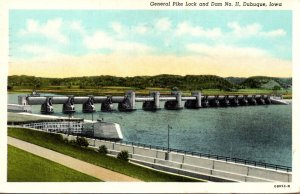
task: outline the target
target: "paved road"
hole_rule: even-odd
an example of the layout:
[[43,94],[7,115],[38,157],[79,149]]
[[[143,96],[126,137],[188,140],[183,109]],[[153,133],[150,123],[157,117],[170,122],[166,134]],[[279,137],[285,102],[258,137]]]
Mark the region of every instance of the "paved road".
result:
[[42,147],[11,137],[8,137],[8,144],[31,153],[50,160],[68,167],[78,171],[89,175],[100,179],[104,181],[127,182],[135,182],[140,181],[140,180],[121,174],[101,167],[82,161],[62,154]]

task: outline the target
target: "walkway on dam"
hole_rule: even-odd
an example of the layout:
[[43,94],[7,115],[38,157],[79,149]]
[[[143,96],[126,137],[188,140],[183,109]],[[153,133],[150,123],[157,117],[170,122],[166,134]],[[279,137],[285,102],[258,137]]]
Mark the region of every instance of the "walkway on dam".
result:
[[8,144],[31,153],[47,159],[63,165],[67,167],[71,168],[75,170],[86,174],[100,179],[104,181],[121,182],[139,182],[140,180],[109,170],[89,163],[85,162],[57,152],[26,142],[15,138],[9,137],[8,138]]

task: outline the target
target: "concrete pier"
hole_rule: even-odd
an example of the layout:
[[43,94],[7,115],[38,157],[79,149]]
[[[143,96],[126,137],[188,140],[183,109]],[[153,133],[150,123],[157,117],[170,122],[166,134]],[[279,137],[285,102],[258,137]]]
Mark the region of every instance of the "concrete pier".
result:
[[219,107],[220,106],[219,97],[220,96],[215,96],[215,98],[209,101],[209,105],[212,107]]
[[153,97],[153,101],[152,98],[148,99],[152,101],[144,101],[143,104],[143,110],[148,111],[154,111],[162,109],[160,107],[160,92],[154,91],[156,92],[150,92],[150,97]]
[[136,110],[135,105],[136,101],[135,100],[135,92],[131,91],[130,91],[126,93],[123,101],[118,104],[118,107],[119,111],[124,112],[130,112]]
[[82,107],[82,111],[85,113],[91,113],[96,111],[94,103],[94,98],[93,96],[89,96],[85,102],[83,103]]
[[46,101],[41,105],[41,113],[46,114],[52,114],[54,112],[52,100],[52,97],[46,97]]
[[195,100],[188,100],[186,101],[184,106],[186,107],[184,108],[192,109],[196,109],[201,108],[201,92],[195,91],[196,92],[192,92],[192,96],[196,98]]
[[175,102],[174,100],[170,101],[166,101],[165,105],[165,109],[170,110],[178,110],[183,108],[182,103],[182,93],[179,91],[174,91],[170,93],[172,94],[170,95],[175,96]]
[[209,107],[209,105],[208,96],[204,96],[202,100],[201,99],[201,104],[203,108],[205,108]]
[[74,97],[73,96],[69,96],[68,100],[67,102],[63,104],[63,108],[62,109],[63,113],[67,114],[74,113],[75,111],[74,101]]
[[115,110],[113,104],[112,96],[107,96],[106,101],[101,104],[101,111],[106,112],[110,112]]
[[240,104],[239,103],[238,96],[234,96],[234,97],[230,99],[230,105],[233,106],[239,106]]
[[239,104],[242,106],[247,106],[248,104],[248,98],[245,94],[242,99],[239,100]]
[[221,97],[219,97],[220,106],[222,107],[226,107],[230,106],[230,102],[228,98],[228,94],[227,96]]

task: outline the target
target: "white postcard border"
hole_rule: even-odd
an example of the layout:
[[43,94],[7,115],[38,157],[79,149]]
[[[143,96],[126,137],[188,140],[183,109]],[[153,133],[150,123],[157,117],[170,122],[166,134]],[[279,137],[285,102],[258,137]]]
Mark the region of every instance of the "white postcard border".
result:
[[[19,193],[30,192],[35,193],[39,192],[48,193],[71,193],[75,192],[86,193],[203,193],[220,192],[224,193],[231,192],[264,193],[268,192],[277,193],[281,193],[300,192],[300,178],[299,171],[300,157],[299,150],[300,126],[299,122],[300,108],[300,87],[300,77],[298,74],[300,71],[300,32],[299,28],[300,22],[300,0],[276,0],[276,2],[282,2],[284,6],[280,8],[268,8],[264,10],[293,10],[293,108],[293,130],[292,134],[293,146],[293,183],[288,183],[291,188],[275,188],[274,185],[283,183],[6,183],[7,159],[6,160],[7,147],[7,132],[6,128],[7,110],[7,90],[6,92],[9,55],[8,28],[9,24],[8,16],[9,10],[14,9],[74,9],[78,10],[101,9],[123,9],[127,10],[142,9],[183,9],[188,10],[197,9],[201,10],[205,9],[216,10],[221,10],[234,9],[236,8],[218,7],[211,7],[207,8],[199,7],[194,8],[162,7],[154,7],[149,5],[150,0],[109,0],[111,1],[100,0],[22,0],[0,1],[0,19],[1,23],[0,30],[1,35],[0,44],[0,72],[1,100],[0,109],[2,110],[1,114],[0,147],[1,145],[0,160],[0,192],[8,193],[10,192]],[[260,8],[250,7],[238,9],[263,10]],[[253,0],[250,2],[270,2],[265,0]],[[154,1],[155,2],[169,2],[165,0]],[[197,0],[194,2],[202,2],[205,0]],[[227,0],[234,3],[237,0]],[[219,0],[220,3],[225,1]],[[210,2],[213,0],[206,0]]]

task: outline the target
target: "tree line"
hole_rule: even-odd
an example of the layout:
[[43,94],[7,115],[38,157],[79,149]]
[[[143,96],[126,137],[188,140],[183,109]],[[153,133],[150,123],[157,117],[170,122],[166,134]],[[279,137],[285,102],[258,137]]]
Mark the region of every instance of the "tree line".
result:
[[11,89],[17,86],[33,88],[37,89],[52,86],[65,86],[69,88],[76,86],[81,89],[96,88],[100,88],[106,86],[133,87],[139,89],[144,89],[149,87],[162,88],[171,88],[169,89],[177,88],[180,90],[193,90],[210,89],[214,89],[229,90],[238,88],[239,86],[230,82],[223,78],[218,76],[212,75],[187,75],[185,76],[175,75],[161,74],[163,75],[151,76],[144,76],[124,77],[110,76],[106,75],[98,76],[91,76],[63,78],[47,78],[23,75],[19,76],[8,76],[8,88]]
[[68,88],[93,89],[107,86],[128,87],[132,87],[137,89],[154,88],[164,88],[184,90],[218,89],[228,91],[244,88],[262,88],[262,85],[272,80],[278,83],[278,86],[282,88],[287,88],[292,86],[292,78],[281,78],[257,76],[246,78],[236,78],[232,77],[224,78],[213,75],[187,75],[183,76],[177,75],[161,74],[163,75],[151,76],[118,77],[106,75],[63,78],[47,78],[23,75],[19,76],[8,76],[8,89],[12,89],[17,86],[20,87],[36,89],[45,88],[53,86],[64,86]]

